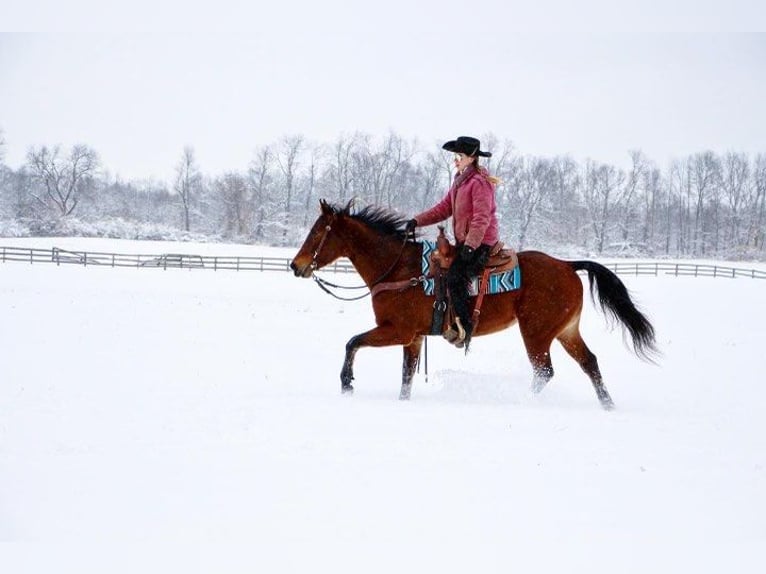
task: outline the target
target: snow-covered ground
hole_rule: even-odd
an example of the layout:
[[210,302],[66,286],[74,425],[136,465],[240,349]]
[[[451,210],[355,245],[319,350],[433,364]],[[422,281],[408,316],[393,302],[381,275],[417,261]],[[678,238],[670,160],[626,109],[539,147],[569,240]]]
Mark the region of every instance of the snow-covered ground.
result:
[[[369,302],[341,303],[288,273],[121,269],[7,263],[0,266],[0,536],[0,572],[695,572],[763,572],[766,562],[766,398],[764,346],[766,283],[760,280],[625,276],[624,280],[655,325],[663,355],[659,367],[638,361],[588,300],[582,333],[598,358],[617,411],[603,412],[587,378],[557,345],[552,352],[557,376],[540,396],[529,395],[530,370],[517,329],[475,340],[467,357],[437,338],[429,340],[429,383],[418,374],[410,403],[399,402],[401,349],[363,349],[357,354],[355,396],[341,396],[339,376],[346,340],[373,325]],[[209,252],[210,246],[154,246],[105,241],[100,249],[124,253]],[[58,240],[45,246],[82,249],[77,241]],[[242,255],[276,254],[248,246]],[[354,284],[352,274],[335,280]]]

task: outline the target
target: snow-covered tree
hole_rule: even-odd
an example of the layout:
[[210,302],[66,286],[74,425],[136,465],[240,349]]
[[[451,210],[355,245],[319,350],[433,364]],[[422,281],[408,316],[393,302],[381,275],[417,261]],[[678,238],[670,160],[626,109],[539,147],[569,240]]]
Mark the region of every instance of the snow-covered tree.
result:
[[52,148],[45,146],[30,149],[27,155],[27,164],[33,177],[33,186],[32,195],[39,204],[53,210],[60,216],[67,216],[73,213],[79,202],[85,186],[91,182],[99,164],[98,156],[95,151],[84,145],[74,145],[68,154],[62,153],[59,145]]
[[178,195],[182,207],[183,225],[186,232],[190,231],[192,205],[201,190],[202,177],[197,164],[193,147],[187,145],[184,149],[180,160],[176,167],[175,174],[176,174],[173,188]]

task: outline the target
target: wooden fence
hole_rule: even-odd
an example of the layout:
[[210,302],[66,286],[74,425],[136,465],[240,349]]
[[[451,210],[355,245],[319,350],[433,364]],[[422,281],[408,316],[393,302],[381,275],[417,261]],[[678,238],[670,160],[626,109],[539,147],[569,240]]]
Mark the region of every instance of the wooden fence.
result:
[[[50,263],[71,265],[149,269],[166,269],[170,268],[249,271],[291,271],[289,267],[290,259],[279,257],[247,257],[225,256],[208,256],[183,253],[168,253],[156,255],[74,251],[57,248],[45,249],[10,247],[0,247],[0,262]],[[327,268],[335,272],[355,272],[349,261],[341,260]]]
[[[87,266],[166,269],[171,268],[248,271],[291,271],[289,267],[290,259],[279,257],[256,257],[208,256],[183,253],[170,253],[155,255],[73,251],[56,248],[42,249],[15,247],[0,247],[0,262],[46,263]],[[668,275],[681,276],[735,278],[741,277],[766,279],[766,271],[708,264],[669,262],[611,262],[603,264],[619,275],[650,276]],[[349,260],[342,259],[323,269],[337,273],[356,273]]]

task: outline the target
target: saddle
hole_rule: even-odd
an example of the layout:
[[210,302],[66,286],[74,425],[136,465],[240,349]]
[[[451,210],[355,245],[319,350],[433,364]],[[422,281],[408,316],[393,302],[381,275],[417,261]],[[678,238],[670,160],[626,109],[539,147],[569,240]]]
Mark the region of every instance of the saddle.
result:
[[[446,271],[452,264],[457,254],[457,247],[451,243],[445,234],[443,226],[439,226],[439,233],[436,240],[437,248],[432,252],[430,256],[428,277],[436,277],[438,270]],[[496,270],[501,271],[501,270],[512,269],[518,265],[518,258],[516,252],[511,248],[505,248],[503,241],[498,241],[491,247],[488,260],[484,269]]]
[[[439,226],[439,232],[436,242],[436,249],[430,254],[428,276],[435,280],[435,300],[430,334],[435,335],[441,334],[450,342],[460,347],[465,336],[461,325],[448,301],[448,295],[446,285],[446,277],[447,271],[454,261],[457,255],[457,249],[446,236],[443,226]],[[474,304],[473,315],[474,330],[477,326],[484,295],[487,290],[487,284],[490,273],[511,270],[518,266],[518,258],[514,249],[505,248],[503,243],[499,241],[490,250],[489,258],[482,272],[479,291]],[[457,324],[457,332],[452,328],[453,322]]]

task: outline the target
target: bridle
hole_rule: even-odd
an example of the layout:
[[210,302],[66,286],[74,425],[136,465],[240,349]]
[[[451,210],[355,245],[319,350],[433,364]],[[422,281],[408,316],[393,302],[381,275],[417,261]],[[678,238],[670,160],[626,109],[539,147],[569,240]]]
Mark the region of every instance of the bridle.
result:
[[314,251],[312,256],[312,260],[310,264],[312,271],[318,270],[317,258],[332,228],[329,223],[325,228],[324,232],[317,247]]
[[[330,295],[337,299],[345,301],[353,301],[362,299],[368,296],[372,293],[372,288],[386,279],[393,271],[400,261],[407,243],[409,236],[405,235],[404,241],[397,257],[389,268],[376,280],[368,287],[367,285],[355,286],[348,286],[338,285],[321,278],[317,276],[315,272],[319,269],[317,259],[332,229],[331,224],[327,224],[319,243],[313,253],[311,262],[309,265],[312,270],[312,278],[321,289]],[[367,293],[353,297],[342,297],[332,292],[330,288],[349,290],[369,289]]]

